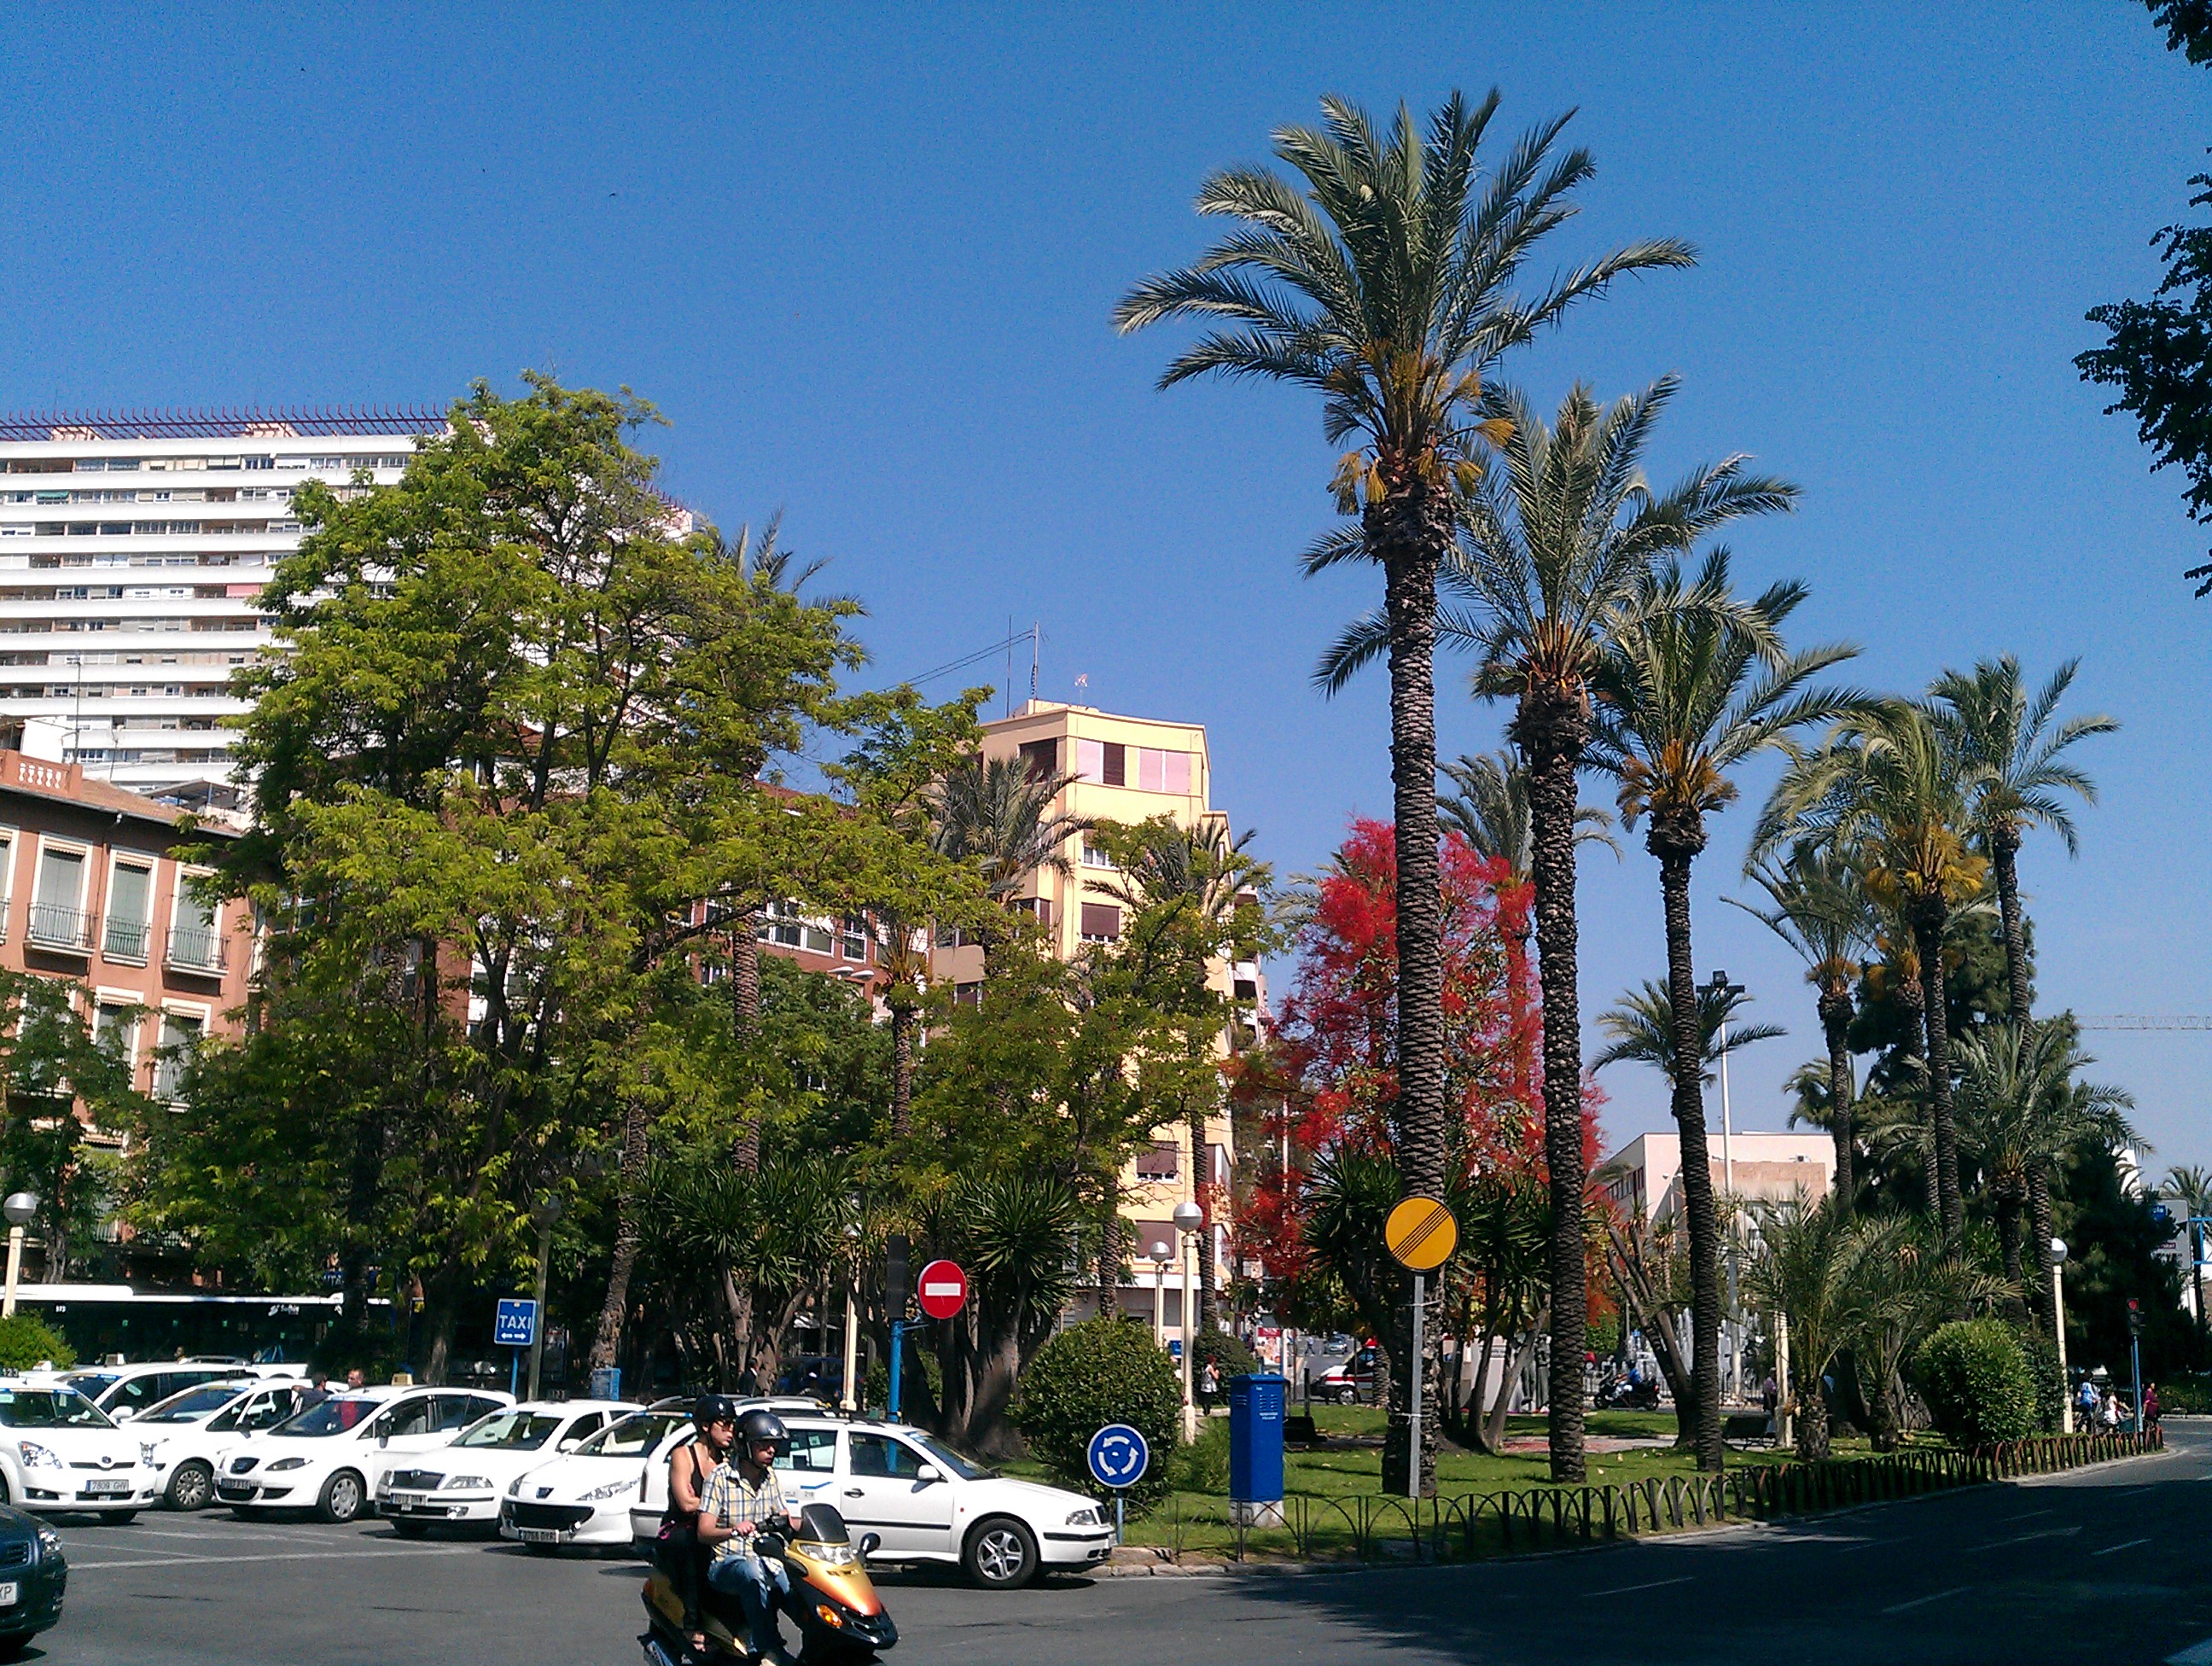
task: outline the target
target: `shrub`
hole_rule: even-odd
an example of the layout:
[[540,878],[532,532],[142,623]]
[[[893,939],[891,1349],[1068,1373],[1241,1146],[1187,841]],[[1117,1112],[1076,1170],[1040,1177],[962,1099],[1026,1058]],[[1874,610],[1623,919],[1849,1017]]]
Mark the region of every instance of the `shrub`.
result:
[[2212,1412],[2212,1378],[2199,1375],[2162,1380],[2158,1383],[2161,1415],[2167,1412],[2200,1414]]
[[2033,1387],[2037,1432],[2056,1434],[2063,1428],[2063,1412],[2069,1393],[2055,1339],[2035,1330],[2020,1330],[2014,1334],[2029,1370]]
[[0,1371],[13,1372],[31,1370],[48,1362],[57,1368],[67,1368],[76,1364],[76,1355],[64,1339],[41,1318],[33,1314],[21,1312],[0,1320]]
[[2029,1364],[2011,1329],[1999,1320],[1949,1322],[1935,1331],[1922,1346],[1914,1361],[1914,1377],[1936,1429],[1960,1445],[1971,1446],[2023,1438],[2034,1433],[2037,1425],[2037,1390]]
[[1225,1403],[1228,1382],[1233,1377],[1261,1370],[1261,1364],[1242,1341],[1231,1333],[1218,1329],[1209,1329],[1198,1332],[1194,1345],[1194,1371],[1201,1371],[1209,1361],[1216,1366],[1222,1381],[1221,1395]]
[[1178,1448],[1167,1465],[1174,1488],[1182,1491],[1225,1496],[1230,1485],[1230,1439],[1228,1419],[1208,1418],[1201,1423],[1197,1441]]
[[1091,1438],[1105,1424],[1124,1423],[1138,1430],[1151,1447],[1153,1457],[1146,1474],[1128,1493],[1131,1504],[1148,1503],[1169,1490],[1171,1453],[1180,1423],[1181,1395],[1177,1370],[1143,1324],[1110,1316],[1073,1325],[1043,1346],[1022,1377],[1013,1420],[1038,1460],[1064,1485],[1095,1496],[1102,1492],[1087,1473],[1086,1453]]

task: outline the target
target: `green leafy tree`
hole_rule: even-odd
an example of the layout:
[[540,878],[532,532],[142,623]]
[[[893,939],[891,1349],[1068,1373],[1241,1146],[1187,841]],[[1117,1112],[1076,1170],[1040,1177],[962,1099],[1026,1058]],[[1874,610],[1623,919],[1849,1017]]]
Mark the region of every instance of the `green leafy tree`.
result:
[[1499,101],[1495,93],[1472,108],[1455,94],[1431,115],[1425,135],[1405,107],[1386,131],[1346,100],[1325,99],[1322,127],[1278,129],[1275,155],[1296,178],[1249,167],[1218,173],[1200,190],[1198,211],[1240,223],[1194,265],[1143,281],[1118,306],[1115,324],[1125,332],[1176,317],[1218,325],[1169,365],[1163,386],[1206,374],[1288,382],[1321,395],[1328,442],[1346,443],[1332,482],[1341,510],[1358,520],[1321,542],[1305,560],[1309,574],[1351,560],[1382,568],[1385,594],[1376,650],[1389,657],[1395,816],[1401,854],[1396,899],[1401,971],[1397,1018],[1399,1147],[1409,1189],[1431,1190],[1443,1183],[1447,1135],[1433,673],[1437,582],[1462,502],[1505,430],[1498,413],[1483,408],[1480,382],[1499,359],[1625,273],[1691,264],[1692,249],[1669,239],[1633,243],[1556,278],[1531,298],[1515,292],[1526,262],[1574,212],[1573,193],[1593,172],[1587,152],[1556,149],[1565,117],[1537,126],[1486,172],[1480,149]]

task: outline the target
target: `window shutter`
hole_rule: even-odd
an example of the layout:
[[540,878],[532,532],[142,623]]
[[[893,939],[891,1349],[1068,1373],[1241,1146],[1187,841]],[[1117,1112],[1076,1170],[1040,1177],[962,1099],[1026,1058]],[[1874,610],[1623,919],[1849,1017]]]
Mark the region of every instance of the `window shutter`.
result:
[[1104,785],[1124,786],[1127,784],[1126,745],[1120,743],[1105,743],[1103,747],[1103,771]]
[[1081,904],[1080,934],[1085,940],[1106,941],[1118,939],[1121,929],[1121,909],[1114,905],[1085,903]]

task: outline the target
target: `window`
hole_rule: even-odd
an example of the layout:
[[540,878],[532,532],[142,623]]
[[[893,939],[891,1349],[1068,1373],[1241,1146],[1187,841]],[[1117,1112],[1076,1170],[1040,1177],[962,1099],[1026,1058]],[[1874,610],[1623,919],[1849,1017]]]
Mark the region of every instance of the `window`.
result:
[[1138,1155],[1135,1160],[1135,1175],[1140,1182],[1174,1182],[1178,1177],[1180,1147],[1172,1142],[1154,1143],[1149,1151]]
[[29,940],[43,946],[80,951],[88,945],[88,923],[82,907],[88,853],[82,850],[46,846],[41,851],[28,933]]
[[834,952],[834,941],[832,933],[820,927],[809,922],[801,927],[801,948],[809,952],[827,956]]
[[1192,755],[1186,751],[1128,746],[1121,743],[1078,740],[1076,744],[1077,776],[1085,781],[1115,787],[1133,787],[1146,791],[1188,795],[1192,790]]
[[981,980],[955,983],[954,1001],[957,1006],[981,1006],[983,986]]
[[1082,857],[1083,866],[1115,872],[1115,866],[1111,858],[1107,853],[1092,845],[1086,840],[1082,846]]
[[1023,897],[1012,900],[1009,905],[1013,910],[1030,915],[1042,926],[1049,927],[1053,921],[1052,904],[1050,899],[1041,897]]
[[842,927],[841,947],[844,959],[864,964],[867,958],[868,939],[864,924],[855,921],[846,921]]
[[1118,939],[1121,931],[1121,909],[1115,906],[1085,902],[1080,905],[1080,938],[1086,942],[1109,942]]
[[154,1097],[173,1104],[180,1100],[182,1085],[195,1047],[204,1032],[205,1017],[189,1013],[164,1012],[161,1022],[160,1054],[155,1071]]
[[94,1009],[94,1037],[95,1043],[127,1064],[134,1062],[137,1031],[137,1012],[134,1006],[102,998]]
[[838,1432],[834,1429],[799,1427],[791,1430],[787,1454],[776,1461],[775,1468],[813,1474],[834,1473]]
[[917,1480],[923,1459],[914,1449],[891,1438],[855,1432],[850,1434],[850,1473],[853,1476],[910,1481]]
[[787,947],[799,947],[801,940],[802,927],[792,915],[790,905],[785,902],[770,903],[762,912],[761,923],[757,931],[757,937],[759,941]]
[[1021,743],[1019,755],[1024,765],[1027,778],[1033,781],[1048,779],[1057,773],[1058,744],[1054,739]]
[[171,968],[191,972],[220,974],[224,965],[224,944],[218,927],[216,904],[201,895],[195,881],[205,879],[205,875],[182,873],[179,876],[166,961]]
[[419,1435],[430,1432],[430,1398],[426,1396],[394,1406],[375,1420],[368,1432],[368,1438],[384,1438]]
[[117,860],[111,874],[103,938],[103,952],[107,958],[142,964],[147,959],[153,873],[150,865]]

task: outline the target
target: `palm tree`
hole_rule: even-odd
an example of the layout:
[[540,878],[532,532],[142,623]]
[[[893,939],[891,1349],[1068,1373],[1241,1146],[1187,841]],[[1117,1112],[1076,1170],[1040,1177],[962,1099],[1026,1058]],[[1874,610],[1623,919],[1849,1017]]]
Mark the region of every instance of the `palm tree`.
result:
[[[975,863],[990,900],[1006,909],[1032,875],[1045,869],[1065,877],[1074,871],[1066,842],[1091,827],[1093,822],[1054,807],[1069,777],[1035,772],[1020,758],[987,760],[978,757],[951,771],[937,787],[933,805],[932,842],[941,855]],[[997,920],[985,916],[974,923],[988,961],[1006,938],[1006,927]]]
[[[2185,1207],[2192,1221],[2212,1219],[2212,1171],[2198,1166],[2179,1166],[2170,1170],[2166,1181],[2166,1190]],[[2191,1255],[2191,1278],[2195,1311],[2201,1340],[2206,1333],[2201,1268],[2203,1256],[2200,1226],[2189,1228]]]
[[[1625,992],[1613,1008],[1600,1016],[1599,1023],[1614,1039],[1590,1061],[1594,1072],[1625,1061],[1648,1064],[1672,1081],[1677,1064],[1671,1000],[1666,983],[1647,980],[1639,989]],[[1739,1008],[1750,1003],[1750,996],[1733,988],[1716,988],[1709,984],[1696,989],[1701,1043],[1700,1080],[1709,1084],[1721,1056],[1751,1044],[1785,1035],[1787,1031],[1771,1023],[1737,1024],[1733,1017]],[[1725,1044],[1720,1039],[1725,1025]]]
[[2002,1293],[2002,1283],[1929,1242],[1918,1215],[1895,1213],[1867,1217],[1856,1224],[1853,1279],[1857,1305],[1849,1340],[1851,1366],[1871,1421],[1870,1443],[1876,1451],[1894,1450],[1899,1439],[1900,1371],[1904,1362],[1937,1327],[1956,1315],[1995,1300]]
[[1753,864],[1747,874],[1771,898],[1771,909],[1724,898],[1765,923],[1807,962],[1807,979],[1816,989],[1816,1011],[1826,1043],[1827,1060],[1826,1128],[1835,1146],[1835,1190],[1840,1213],[1848,1218],[1856,1205],[1855,1142],[1851,1117],[1853,1080],[1848,1033],[1853,1013],[1852,988],[1874,934],[1873,919],[1858,875],[1841,853],[1825,846],[1803,844],[1778,863]]
[[2023,1021],[2030,1012],[2030,991],[2016,867],[2017,853],[2028,827],[2039,825],[2059,834],[2070,856],[2078,853],[2077,833],[2063,794],[2071,792],[2089,805],[2096,802],[2094,781],[2060,754],[2082,738],[2117,731],[2117,721],[2101,714],[2072,718],[2051,728],[2056,709],[2079,669],[2079,659],[2067,660],[2031,700],[2015,655],[1978,662],[1972,674],[1947,671],[1930,689],[1933,716],[1972,777],[1969,816],[1994,872],[2002,921],[2011,1014]]
[[1699,1003],[1693,971],[1690,898],[1691,865],[1707,843],[1706,818],[1738,796],[1729,774],[1747,759],[1781,745],[1796,727],[1834,721],[1871,707],[1868,695],[1812,687],[1814,678],[1856,652],[1839,644],[1786,653],[1779,629],[1808,593],[1797,582],[1777,584],[1747,603],[1733,597],[1727,551],[1713,551],[1692,583],[1675,560],[1646,579],[1629,614],[1611,636],[1592,681],[1599,698],[1589,759],[1619,781],[1618,805],[1625,829],[1648,819],[1647,848],[1659,860],[1674,1056],[1671,1107],[1681,1136],[1683,1200],[1690,1239],[1700,1468],[1717,1472],[1723,1462],[1718,1354],[1722,1298],[1719,1228],[1707,1152]]
[[[1506,863],[1509,885],[1522,894],[1533,886],[1534,843],[1527,772],[1520,759],[1510,751],[1493,754],[1464,755],[1442,769],[1456,790],[1438,800],[1439,822],[1447,832],[1457,832],[1477,855]],[[1526,1011],[1530,911],[1517,904],[1507,917],[1515,939],[1509,968],[1510,1006],[1516,1016]],[[1600,807],[1578,805],[1574,814],[1573,845],[1601,844],[1619,857],[1621,848],[1610,835],[1613,818]],[[1516,1045],[1516,1092],[1526,1101],[1534,1097],[1533,1060],[1525,1045]]]
[[1938,1210],[1947,1246],[1956,1247],[1964,1225],[1952,1101],[1952,1073],[1942,947],[1954,911],[1980,891],[1989,863],[1970,848],[1969,800],[1978,774],[1949,745],[1929,713],[1917,706],[1900,705],[1844,727],[1822,747],[1796,756],[1774,791],[1753,843],[1754,860],[1788,843],[1826,841],[1850,854],[1874,898],[1910,923],[1918,964],[1927,1093],[1931,1113]]
[[2017,1290],[2026,1286],[2020,1239],[2021,1218],[2029,1204],[2034,1175],[2049,1171],[2075,1149],[2092,1140],[2111,1146],[2141,1144],[2125,1114],[2134,1103],[2124,1090],[2075,1081],[2077,1071],[2095,1061],[2079,1049],[2070,1022],[2063,1020],[1982,1025],[1958,1042],[1959,1080],[1955,1113],[1960,1149],[1975,1162],[1994,1210],[2007,1278]]
[[[1577,1481],[1584,1474],[1581,1366],[1585,1344],[1582,1055],[1574,860],[1578,806],[1576,777],[1592,733],[1591,685],[1607,637],[1632,607],[1653,563],[1736,517],[1787,508],[1795,489],[1747,471],[1741,457],[1698,468],[1665,495],[1654,493],[1643,473],[1644,447],[1675,385],[1670,378],[1602,409],[1585,387],[1572,388],[1549,425],[1510,392],[1492,401],[1510,424],[1504,471],[1486,478],[1462,506],[1462,529],[1443,580],[1473,611],[1441,615],[1440,632],[1478,648],[1477,693],[1516,702],[1509,733],[1527,775],[1543,1038],[1546,1154],[1553,1204],[1550,1442],[1553,1478]],[[1346,631],[1324,662],[1324,674],[1341,681],[1387,641],[1388,620],[1371,615]]]
[[1745,1289],[1770,1315],[1787,1318],[1791,1374],[1797,1383],[1796,1456],[1807,1462],[1823,1462],[1830,1452],[1830,1416],[1822,1382],[1830,1364],[1849,1346],[1860,1319],[1860,1274],[1866,1236],[1855,1229],[1833,1197],[1809,1206],[1802,1198],[1759,1207],[1758,1213],[1758,1251],[1745,1271]]
[[876,909],[874,924],[884,979],[882,995],[888,1012],[893,1056],[890,1128],[894,1140],[902,1140],[909,1132],[915,1037],[921,1005],[930,981],[929,934],[894,909]]
[[[1220,322],[1167,367],[1162,386],[1206,374],[1291,382],[1322,395],[1328,442],[1352,441],[1333,478],[1340,509],[1358,518],[1309,552],[1309,573],[1350,559],[1383,569],[1398,863],[1398,1080],[1394,1110],[1401,1175],[1409,1191],[1439,1192],[1445,1179],[1446,1133],[1433,677],[1437,575],[1452,542],[1458,504],[1505,430],[1481,400],[1481,379],[1498,361],[1624,273],[1693,264],[1693,251],[1671,239],[1632,243],[1554,279],[1531,299],[1514,292],[1525,262],[1575,211],[1573,193],[1594,172],[1586,151],[1554,151],[1566,117],[1533,128],[1488,172],[1477,154],[1499,101],[1496,92],[1472,108],[1455,93],[1431,116],[1425,138],[1403,106],[1386,137],[1357,106],[1325,98],[1323,126],[1278,129],[1274,153],[1297,179],[1250,167],[1218,173],[1200,189],[1197,211],[1242,223],[1190,267],[1145,279],[1117,307],[1114,322],[1124,333],[1179,316]],[[1393,1383],[1392,1433],[1403,1445],[1409,1384]],[[1418,1460],[1425,1491],[1432,1464],[1426,1451]]]

